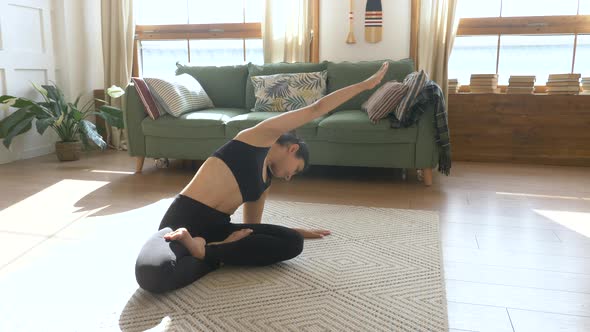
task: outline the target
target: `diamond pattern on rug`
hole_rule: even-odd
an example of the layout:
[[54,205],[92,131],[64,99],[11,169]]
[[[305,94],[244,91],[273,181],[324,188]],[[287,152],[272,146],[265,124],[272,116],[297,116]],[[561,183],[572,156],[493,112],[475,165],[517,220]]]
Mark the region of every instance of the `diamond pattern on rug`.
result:
[[[0,319],[0,331],[274,331],[447,331],[448,324],[438,216],[435,212],[368,207],[273,201],[266,202],[263,222],[302,228],[323,228],[331,230],[333,234],[322,239],[306,240],[303,253],[295,259],[266,267],[222,267],[185,288],[165,294],[152,294],[138,288],[134,274],[135,259],[146,239],[155,232],[172,199],[165,199],[147,206],[111,215],[86,218],[73,224],[20,259],[22,267],[14,272],[0,274],[0,312],[11,319]],[[232,222],[241,222],[242,212],[240,208],[232,217]],[[58,240],[61,235],[73,240]]]
[[[295,259],[268,267],[247,268],[225,267],[184,288],[168,294],[157,296],[163,301],[172,301],[177,304],[175,313],[183,313],[172,326],[187,327],[192,330],[215,331],[435,331],[447,331],[448,325],[442,267],[438,216],[435,212],[380,208],[272,201],[267,202],[263,222],[295,227],[331,229],[333,235],[317,240],[306,240],[303,253]],[[122,313],[121,326],[145,329],[153,326],[141,324],[140,310],[133,305]],[[140,298],[154,296],[139,290],[133,297]],[[242,214],[239,209],[233,218],[233,222],[239,222]],[[137,300],[136,304],[141,307],[145,301]]]

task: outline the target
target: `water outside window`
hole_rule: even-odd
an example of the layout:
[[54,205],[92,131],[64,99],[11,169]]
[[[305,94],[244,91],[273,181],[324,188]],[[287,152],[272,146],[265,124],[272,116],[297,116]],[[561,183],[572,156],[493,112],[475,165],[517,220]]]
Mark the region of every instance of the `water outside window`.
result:
[[576,56],[576,60],[574,70],[575,73],[580,73],[584,77],[590,77],[590,35],[578,35]]
[[507,35],[501,36],[499,66],[499,85],[507,85],[510,75],[536,75],[536,85],[545,85],[549,74],[566,73],[570,73],[572,63],[574,39],[574,35],[536,35],[532,36],[518,35]]
[[176,65],[174,64],[178,61],[184,64],[188,62],[188,52],[187,41],[142,41],[141,44],[142,70],[142,76],[147,77],[170,78],[175,76]]
[[246,41],[246,62],[252,62],[253,64],[257,64],[261,65],[264,64],[263,43],[262,39],[250,39]]
[[492,74],[496,73],[497,44],[498,36],[461,36],[455,38],[455,40],[449,63],[449,78],[457,78],[462,86],[469,84],[471,74]]

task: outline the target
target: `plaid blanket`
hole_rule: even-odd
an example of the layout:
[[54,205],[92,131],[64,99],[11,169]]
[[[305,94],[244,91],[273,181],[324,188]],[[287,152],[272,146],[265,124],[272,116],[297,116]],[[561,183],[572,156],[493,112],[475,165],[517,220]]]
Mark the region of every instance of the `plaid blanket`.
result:
[[441,88],[433,81],[429,79],[425,84],[420,94],[416,97],[407,113],[401,115],[401,121],[396,118],[394,111],[388,115],[392,128],[408,127],[416,123],[427,109],[427,105],[434,104],[434,114],[436,126],[436,131],[435,135],[436,141],[439,147],[439,159],[438,170],[445,175],[449,175],[451,166],[451,149],[446,107],[444,96]]

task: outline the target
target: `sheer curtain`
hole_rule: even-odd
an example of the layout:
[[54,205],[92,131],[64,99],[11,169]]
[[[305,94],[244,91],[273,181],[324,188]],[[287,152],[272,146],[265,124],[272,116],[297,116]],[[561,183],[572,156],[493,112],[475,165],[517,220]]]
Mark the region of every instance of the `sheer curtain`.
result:
[[[101,22],[104,70],[104,82],[105,88],[115,85],[125,89],[131,79],[133,60],[133,48],[135,29],[133,17],[133,0],[101,0]],[[125,131],[112,127],[110,129],[110,142],[116,149],[126,149],[126,139]],[[114,99],[110,102],[115,106],[120,107],[124,104],[124,95],[123,98]]]
[[310,62],[310,56],[311,36],[312,24],[310,0],[265,0],[265,15],[262,23],[262,27],[264,58],[264,63],[285,62]]
[[432,0],[428,1],[420,1],[420,6],[417,61],[417,65],[419,69],[423,69],[429,74],[430,78],[438,84],[442,89],[447,100],[448,94],[448,64],[452,48],[458,25],[458,17],[456,17],[456,12],[457,0]]

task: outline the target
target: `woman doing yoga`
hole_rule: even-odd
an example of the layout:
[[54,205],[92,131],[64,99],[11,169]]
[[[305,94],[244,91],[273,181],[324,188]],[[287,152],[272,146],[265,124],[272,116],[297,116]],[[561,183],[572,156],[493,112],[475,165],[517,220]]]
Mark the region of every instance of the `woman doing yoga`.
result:
[[[325,230],[292,229],[278,225],[260,224],[265,200],[272,176],[288,180],[308,166],[308,147],[295,136],[287,133],[327,113],[354,96],[379,84],[389,66],[385,62],[376,73],[366,80],[335,91],[304,108],[284,113],[261,122],[253,127],[239,132],[234,138],[216,151],[204,162],[191,181],[176,197],[162,219],[158,231],[143,245],[136,262],[135,271],[137,282],[143,289],[158,293],[174,290],[185,286],[223,265],[262,266],[290,259],[300,254],[303,248],[303,238],[316,238],[331,234]],[[243,202],[244,224],[230,223],[230,217]]]

